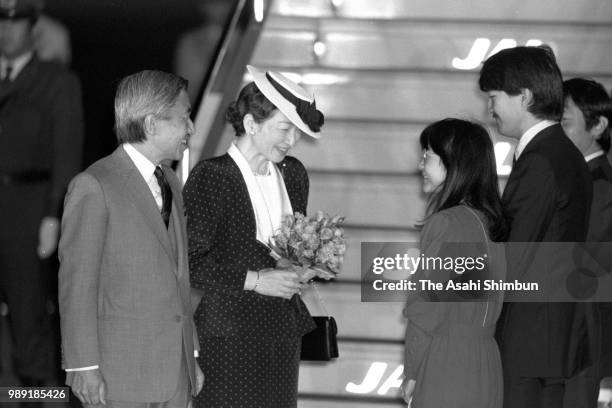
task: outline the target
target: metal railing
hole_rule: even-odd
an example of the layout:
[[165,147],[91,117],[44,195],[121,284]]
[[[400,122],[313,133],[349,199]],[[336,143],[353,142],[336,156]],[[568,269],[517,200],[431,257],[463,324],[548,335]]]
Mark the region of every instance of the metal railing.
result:
[[250,60],[272,1],[268,0],[237,0],[214,57],[213,62],[204,79],[200,97],[194,108],[195,115],[194,119],[195,131],[190,140],[189,153],[185,155],[177,171],[184,183],[189,172],[199,161],[213,156],[220,141],[225,127],[224,114],[226,107],[235,97],[242,84],[246,65]]

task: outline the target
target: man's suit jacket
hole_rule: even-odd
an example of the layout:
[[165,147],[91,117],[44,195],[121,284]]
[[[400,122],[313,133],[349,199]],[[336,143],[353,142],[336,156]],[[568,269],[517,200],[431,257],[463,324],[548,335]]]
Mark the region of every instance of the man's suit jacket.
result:
[[[530,253],[517,253],[511,242],[584,242],[586,235],[592,194],[591,179],[587,166],[581,154],[564,133],[560,125],[553,125],[539,132],[526,147],[514,165],[502,197],[510,228],[507,251],[508,267],[508,279],[520,278],[532,258]],[[530,377],[569,377],[592,362],[588,342],[589,331],[588,324],[592,305],[575,303],[506,303],[498,325],[498,335],[504,370],[515,375]]]
[[590,160],[587,164],[591,173],[593,184],[593,199],[589,227],[587,235],[587,241],[594,242],[612,242],[612,167],[608,161],[607,157],[603,155]]
[[81,88],[77,77],[60,64],[40,61],[34,56],[11,82],[0,81],[0,215],[0,291],[13,313],[11,328],[16,343],[15,351],[18,362],[15,368],[21,375],[38,379],[54,377],[53,340],[49,335],[48,318],[44,305],[56,278],[55,256],[41,262],[36,255],[41,222],[45,216],[59,218],[62,200],[69,182],[81,169],[83,137],[83,117],[81,103]]
[[[609,244],[601,245],[600,242],[612,243],[612,167],[604,154],[587,162],[593,181],[593,197],[587,241],[594,244],[594,251],[589,251],[606,271],[612,271],[612,255],[609,249]],[[598,304],[601,315],[602,329],[601,345],[602,349],[600,372],[601,377],[612,376],[612,302],[603,302]],[[608,296],[612,296],[612,292]]]
[[[181,359],[185,359],[193,391],[195,390],[194,357],[195,329],[191,312],[186,232],[180,184],[170,168],[162,168],[174,194],[170,226],[166,229],[150,189],[121,145],[113,154],[95,163],[71,182],[66,196],[60,247],[59,295],[64,369],[98,365],[108,387],[107,399],[121,401],[164,401],[170,399],[176,390]],[[73,376],[69,374],[67,380],[70,385]]]
[[[45,194],[40,198],[44,203],[44,215],[58,217],[66,187],[71,178],[80,171],[83,141],[83,115],[80,84],[78,78],[61,64],[53,62],[44,62],[33,56],[16,78],[10,83],[0,82],[0,173],[14,173],[33,172],[48,173],[49,179],[42,182],[46,184]],[[22,201],[20,205],[33,205]]]
[[[232,337],[251,338],[263,341],[300,337],[315,327],[306,307],[298,296],[288,300],[283,298],[267,296],[243,289],[247,270],[255,271],[275,267],[275,261],[269,254],[271,249],[256,239],[256,222],[253,208],[246,184],[238,166],[229,155],[225,155],[200,162],[193,170],[184,188],[185,203],[188,216],[191,286],[204,291],[204,297],[196,310],[195,317],[200,337]],[[308,200],[309,182],[305,168],[296,158],[288,156],[278,166],[283,178],[293,211],[305,214]]]

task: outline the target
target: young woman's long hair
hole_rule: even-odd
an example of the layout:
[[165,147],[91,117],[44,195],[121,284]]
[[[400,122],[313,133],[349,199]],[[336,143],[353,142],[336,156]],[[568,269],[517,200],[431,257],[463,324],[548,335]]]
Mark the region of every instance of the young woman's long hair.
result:
[[507,224],[504,217],[499,190],[493,144],[488,133],[481,125],[460,119],[448,118],[431,124],[424,129],[420,136],[420,144],[424,150],[429,149],[439,156],[446,169],[446,177],[444,181],[432,195],[427,208],[427,215],[455,206],[464,204],[482,212],[488,220],[489,234],[493,241],[504,241],[507,234]]

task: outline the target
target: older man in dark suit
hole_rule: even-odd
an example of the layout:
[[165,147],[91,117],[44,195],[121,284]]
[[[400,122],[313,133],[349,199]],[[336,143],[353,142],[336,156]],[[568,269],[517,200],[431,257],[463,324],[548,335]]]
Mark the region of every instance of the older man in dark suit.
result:
[[80,84],[76,76],[59,63],[40,61],[34,51],[33,26],[38,18],[41,6],[41,0],[1,0],[0,8],[0,215],[0,298],[6,300],[10,309],[9,319],[15,347],[15,370],[23,386],[37,386],[54,380],[56,370],[50,322],[46,307],[46,296],[51,285],[55,287],[54,277],[45,275],[46,268],[57,247],[61,203],[69,180],[80,170],[83,138],[83,121]]
[[[565,103],[562,124],[565,133],[582,153],[591,173],[593,184],[593,195],[587,239],[589,252],[606,272],[612,270],[612,255],[607,244],[600,244],[612,242],[612,168],[606,156],[610,149],[610,135],[612,128],[612,101],[601,84],[592,80],[581,78],[574,78],[563,82]],[[602,377],[612,376],[612,302],[605,302],[597,304],[602,318],[601,356],[597,353],[600,364],[580,379],[595,390],[599,390],[599,384]],[[595,343],[594,348],[599,352]]]
[[[589,171],[580,153],[566,136],[558,122],[563,112],[562,77],[551,50],[546,47],[517,47],[501,51],[486,60],[480,73],[479,86],[489,96],[489,108],[501,134],[518,139],[514,165],[503,194],[503,200],[510,227],[509,242],[583,242],[586,237],[592,189]],[[565,407],[588,406],[589,391],[572,385],[572,379],[593,364],[589,347],[588,323],[592,317],[591,304],[567,303],[507,303],[498,325],[498,336],[504,372],[504,408],[543,407]],[[509,279],[518,277],[528,269],[532,253],[516,253],[516,246],[509,245]],[[528,247],[529,252],[536,246]]]
[[65,203],[60,250],[59,296],[64,367],[68,373],[67,382],[81,401],[87,404],[105,403],[113,407],[185,407],[190,404],[189,389],[194,396],[202,388],[203,376],[195,361],[194,353],[198,348],[191,308],[186,233],[180,182],[164,161],[180,159],[193,131],[186,81],[174,75],[158,71],[143,71],[122,79],[118,87],[115,102],[116,130],[120,146],[109,156],[95,163],[71,182]]

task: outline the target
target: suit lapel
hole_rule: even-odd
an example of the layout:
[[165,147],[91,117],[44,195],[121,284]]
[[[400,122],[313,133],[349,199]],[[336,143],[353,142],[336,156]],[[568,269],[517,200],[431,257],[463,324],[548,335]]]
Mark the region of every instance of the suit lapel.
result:
[[[248,189],[246,182],[238,166],[228,153],[225,156],[228,169],[238,181],[239,187],[237,191],[245,198],[243,200],[250,210],[250,219],[254,238],[257,239],[257,228],[255,211]],[[290,181],[288,181],[285,171],[285,166],[276,165],[280,173],[292,207],[296,212],[294,190],[290,184],[289,186]],[[265,246],[262,242],[261,244]]]
[[527,153],[532,151],[536,151],[547,147],[541,147],[541,145],[545,144],[544,139],[548,137],[553,137],[562,136],[566,137],[562,129],[560,124],[557,123],[541,130],[537,133],[525,147],[519,158],[516,162],[520,162],[521,158]]
[[2,82],[0,85],[0,108],[11,99],[14,95],[18,95],[20,90],[25,87],[21,83],[27,84],[36,83],[31,77],[35,76],[39,65],[38,61],[35,54],[27,63],[12,82],[6,83]]
[[288,168],[287,159],[285,159],[276,165],[279,170],[283,180],[294,214],[297,210],[305,215],[305,204],[301,194],[302,192],[298,189],[294,180],[292,179]]
[[130,201],[133,206],[142,216],[155,235],[170,258],[175,259],[171,244],[169,240],[168,232],[162,219],[156,203],[147,184],[138,170],[123,148],[119,145],[114,154],[117,159],[117,169],[121,174],[122,183],[119,187],[124,190],[125,194],[133,199]]
[[242,202],[251,211],[248,211],[250,221],[249,224],[250,229],[249,234],[252,235],[253,239],[257,240],[257,231],[255,211],[249,194],[247,185],[238,166],[228,153],[223,156],[225,159],[225,165],[228,170],[237,181],[236,189],[236,193],[242,196],[237,202]]
[[612,182],[612,167],[609,162],[607,156],[603,155],[601,159],[601,169],[604,175],[605,175],[605,179],[609,182]]
[[612,180],[612,169],[605,155],[603,155],[590,160],[587,164],[592,175],[594,179],[599,178],[603,178],[609,181]]
[[559,131],[561,125],[555,124],[544,129],[537,133],[529,143],[525,147],[518,159],[514,163],[502,195],[502,201],[507,205],[511,198],[518,183],[520,183],[520,178],[524,176],[525,170],[524,159],[525,155],[532,151],[537,151],[540,147],[543,137],[551,132]]
[[13,83],[16,87],[20,86],[22,82],[25,83],[32,83],[38,72],[40,68],[40,63],[35,54],[31,58],[15,78],[14,77]]

